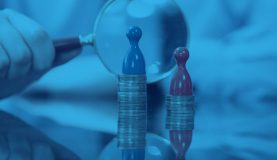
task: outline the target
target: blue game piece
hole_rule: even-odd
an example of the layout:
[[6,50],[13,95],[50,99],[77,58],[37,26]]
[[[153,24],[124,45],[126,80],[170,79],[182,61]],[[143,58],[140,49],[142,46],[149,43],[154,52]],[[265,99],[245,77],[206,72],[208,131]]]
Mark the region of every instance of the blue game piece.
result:
[[[144,57],[139,47],[138,43],[142,36],[142,32],[140,28],[138,27],[132,26],[128,31],[126,35],[128,38],[131,46],[129,51],[124,59],[123,64],[122,70],[123,74],[130,75],[145,75],[145,62]],[[122,152],[122,160],[144,160],[145,156],[145,149],[123,149]]]
[[140,28],[135,26],[134,26],[130,28],[126,35],[128,37],[131,47],[125,58],[124,58],[122,70],[123,74],[132,75],[138,75],[145,74],[145,61],[142,53],[140,49],[138,44],[140,39],[142,36],[142,32]]

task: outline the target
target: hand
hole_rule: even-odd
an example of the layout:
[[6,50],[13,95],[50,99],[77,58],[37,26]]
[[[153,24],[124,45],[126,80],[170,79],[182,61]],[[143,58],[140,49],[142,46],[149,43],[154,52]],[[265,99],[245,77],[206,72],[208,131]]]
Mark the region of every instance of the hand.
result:
[[49,139],[41,133],[32,127],[23,122],[19,119],[7,113],[0,111],[0,159],[2,160],[6,159],[11,160],[57,160],[55,159],[62,160],[78,160],[79,158],[74,154],[70,151],[64,147],[55,143]]
[[[38,79],[50,69],[54,66],[55,53],[53,44],[49,36],[42,27],[32,20],[14,11],[6,9],[0,12],[0,79],[0,98],[6,97],[11,95],[20,91],[29,85],[29,84]],[[66,57],[67,58],[60,57],[61,61],[67,61],[77,55],[76,53],[72,54],[67,54],[66,56],[70,55],[70,58]],[[64,62],[58,62],[61,64]]]

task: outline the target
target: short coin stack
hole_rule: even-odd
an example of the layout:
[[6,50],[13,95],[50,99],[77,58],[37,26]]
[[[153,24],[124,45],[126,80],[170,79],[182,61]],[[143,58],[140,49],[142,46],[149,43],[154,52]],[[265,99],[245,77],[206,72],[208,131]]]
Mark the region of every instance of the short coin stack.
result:
[[174,96],[170,95],[166,97],[167,115],[166,128],[170,130],[193,130],[194,126],[194,96]]

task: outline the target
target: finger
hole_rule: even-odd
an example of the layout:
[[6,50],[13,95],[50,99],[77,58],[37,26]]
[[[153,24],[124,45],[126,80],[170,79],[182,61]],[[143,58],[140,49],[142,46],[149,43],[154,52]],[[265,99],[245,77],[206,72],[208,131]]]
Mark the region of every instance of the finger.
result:
[[0,43],[0,79],[4,79],[6,77],[8,72],[9,66],[10,61],[6,52]]
[[5,50],[9,58],[10,62],[8,74],[8,78],[10,79],[14,79],[22,76],[28,73],[30,69],[32,60],[31,53],[24,41],[20,35],[9,22],[6,16],[0,13],[0,45],[1,43],[4,50]]
[[8,134],[7,136],[8,144],[9,142],[10,153],[9,160],[31,160],[31,152],[30,145],[26,138],[20,137],[22,136],[12,134]]
[[33,152],[32,157],[33,159],[31,160],[54,160],[54,155],[50,146],[46,144],[40,143],[36,142],[38,143],[33,143],[32,146],[32,154]]
[[35,71],[43,71],[48,69],[52,66],[54,58],[54,47],[52,42],[48,34],[43,30],[41,26],[32,20],[14,11],[7,9],[3,11],[8,17],[11,23],[21,34],[23,38],[28,45],[32,52],[33,60],[33,66],[32,66]]
[[8,158],[9,154],[9,147],[7,141],[4,136],[0,135],[0,159],[2,160],[6,160]]

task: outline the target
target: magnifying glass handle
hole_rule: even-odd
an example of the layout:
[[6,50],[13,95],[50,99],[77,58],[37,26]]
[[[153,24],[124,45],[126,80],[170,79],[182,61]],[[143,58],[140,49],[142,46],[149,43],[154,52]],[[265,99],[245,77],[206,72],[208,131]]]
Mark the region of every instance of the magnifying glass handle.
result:
[[82,45],[79,38],[77,37],[71,37],[73,38],[69,38],[54,40],[53,42],[56,54],[67,52],[74,50],[79,49],[83,46]]
[[84,36],[74,37],[61,39],[53,40],[53,42],[56,54],[63,53],[71,51],[82,48],[82,46],[86,45],[90,45],[93,46],[94,44],[94,36],[92,34],[88,34],[90,35]]

